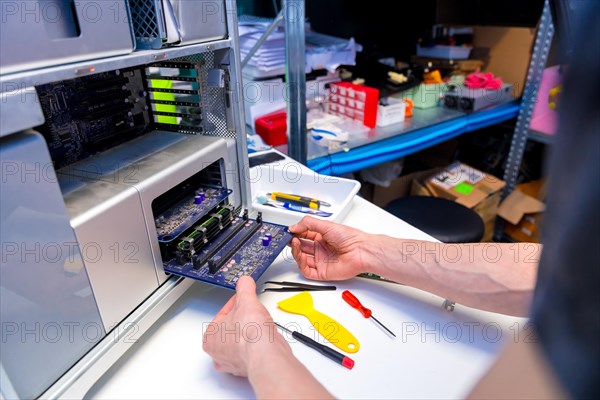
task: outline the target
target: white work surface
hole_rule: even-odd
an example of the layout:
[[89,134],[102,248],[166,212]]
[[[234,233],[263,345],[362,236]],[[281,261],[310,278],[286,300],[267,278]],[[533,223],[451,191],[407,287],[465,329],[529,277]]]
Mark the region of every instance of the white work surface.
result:
[[[443,299],[406,286],[360,278],[335,283],[337,291],[312,292],[315,308],[337,320],[356,336],[361,346],[357,353],[349,355],[356,363],[352,370],[348,370],[300,343],[291,343],[294,354],[333,395],[339,398],[463,398],[489,367],[504,343],[512,339],[516,325],[525,320],[477,310],[458,305],[452,313],[442,309]],[[88,393],[88,397],[120,399],[131,398],[157,399],[174,398],[250,398],[254,396],[248,380],[214,371],[211,358],[202,351],[203,328],[226,302],[234,292],[196,282],[134,345]],[[427,235],[357,196],[353,201],[353,208],[342,223],[373,233],[382,233],[401,238],[432,239]],[[295,323],[304,334],[319,339],[304,316],[285,313],[277,308],[277,302],[296,294],[267,292],[258,296],[278,323]],[[265,280],[304,281],[287,248],[257,283],[260,292]],[[374,315],[398,336],[392,339],[370,319],[366,319],[342,300],[341,292],[350,289]]]

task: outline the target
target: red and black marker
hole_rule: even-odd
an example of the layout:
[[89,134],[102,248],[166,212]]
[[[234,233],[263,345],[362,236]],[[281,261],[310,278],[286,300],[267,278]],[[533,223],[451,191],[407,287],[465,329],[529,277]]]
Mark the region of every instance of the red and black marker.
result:
[[395,337],[397,336],[392,332],[373,316],[371,310],[363,306],[357,298],[349,291],[345,290],[342,294],[342,298],[352,307],[359,310],[365,318],[371,318],[388,332]]
[[286,328],[279,324],[275,323],[278,327],[285,331],[289,333],[296,339],[300,342],[316,350],[325,356],[349,369],[352,369],[355,363],[352,359],[348,357],[343,354],[336,351],[296,331],[292,331]]

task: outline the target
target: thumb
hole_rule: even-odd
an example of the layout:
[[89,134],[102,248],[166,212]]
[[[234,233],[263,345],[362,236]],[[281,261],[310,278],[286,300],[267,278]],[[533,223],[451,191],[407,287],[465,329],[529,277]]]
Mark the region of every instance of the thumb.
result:
[[307,231],[313,231],[322,234],[324,233],[334,225],[334,223],[328,221],[324,221],[310,216],[305,216],[301,221],[294,225],[289,226],[288,230],[292,233],[297,234],[303,233]]
[[257,298],[256,291],[256,284],[253,278],[249,276],[245,275],[238,279],[236,286],[236,304],[238,304],[242,301],[253,298],[255,299]]

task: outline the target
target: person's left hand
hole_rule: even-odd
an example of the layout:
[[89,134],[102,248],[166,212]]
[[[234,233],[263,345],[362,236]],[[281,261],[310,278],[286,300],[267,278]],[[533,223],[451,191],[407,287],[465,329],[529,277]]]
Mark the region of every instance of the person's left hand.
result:
[[214,319],[206,328],[203,340],[203,348],[213,359],[216,370],[230,373],[234,375],[247,377],[253,365],[260,364],[261,355],[267,354],[279,351],[291,353],[289,345],[277,330],[270,315],[267,310],[259,301],[256,294],[256,285],[252,277],[244,276],[237,281],[236,293],[219,312]]

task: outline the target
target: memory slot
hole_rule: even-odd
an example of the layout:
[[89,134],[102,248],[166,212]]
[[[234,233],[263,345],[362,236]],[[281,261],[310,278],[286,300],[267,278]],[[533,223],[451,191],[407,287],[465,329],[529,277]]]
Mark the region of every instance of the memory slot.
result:
[[[215,246],[208,252],[204,253],[200,253],[192,257],[192,262],[194,270],[198,270],[220,250],[222,246]],[[219,237],[220,243],[225,244],[241,230],[244,228],[247,218],[247,214],[245,214],[244,221],[234,226],[224,235]]]
[[257,218],[257,223],[253,225],[235,245],[225,254],[217,261],[212,258],[208,259],[208,266],[210,274],[214,274],[219,271],[226,262],[237,253],[240,248],[245,245],[249,238],[253,236],[262,226],[262,221]]
[[178,260],[182,264],[192,260],[192,256],[198,252],[205,244],[217,236],[219,233],[230,225],[232,221],[232,208],[229,206],[224,206],[215,213],[210,215],[206,220],[196,227],[178,243],[176,252]]

